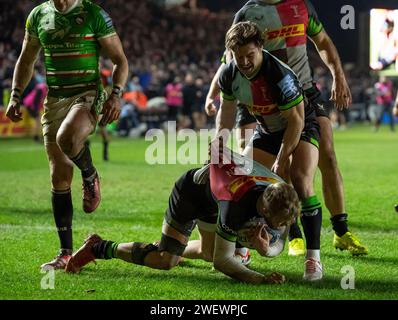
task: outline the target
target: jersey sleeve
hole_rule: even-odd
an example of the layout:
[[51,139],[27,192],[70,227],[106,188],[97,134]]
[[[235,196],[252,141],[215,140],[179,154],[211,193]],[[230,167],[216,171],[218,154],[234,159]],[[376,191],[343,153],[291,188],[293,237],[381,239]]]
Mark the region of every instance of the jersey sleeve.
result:
[[272,76],[271,83],[274,83],[277,103],[279,110],[284,111],[289,109],[300,103],[303,99],[303,97],[301,85],[295,73],[284,63],[275,57],[270,55],[271,72],[270,73]]
[[222,70],[219,77],[218,82],[221,91],[221,95],[224,100],[233,101],[237,100],[233,93],[232,88],[233,77],[232,66],[230,62],[229,64],[225,65],[225,63],[222,67]]
[[35,8],[30,13],[27,19],[26,20],[25,27],[26,33],[33,37],[38,38],[37,23],[37,14],[38,10],[39,9]]
[[94,31],[97,39],[108,37],[113,35],[117,33],[115,29],[111,18],[107,12],[101,8],[97,6],[95,13]]
[[235,14],[233,22],[233,25],[243,21],[245,21],[245,16],[246,8],[244,7],[242,8]]
[[248,8],[249,7],[256,4],[256,1],[254,0],[248,0],[250,1],[246,2],[244,6],[236,13],[234,17],[233,24],[236,24],[243,21],[247,21],[246,17],[245,16],[246,12]]
[[312,37],[316,35],[322,31],[323,30],[323,26],[321,22],[318,17],[317,13],[311,2],[309,0],[305,0],[305,3],[307,7],[309,20],[308,23],[307,29],[306,31],[308,36]]
[[217,224],[217,234],[223,238],[228,241],[235,242],[237,239],[237,231],[240,227],[245,222],[240,220],[244,219],[242,216],[242,211],[237,203],[233,201],[225,201],[223,200],[218,202],[219,212]]

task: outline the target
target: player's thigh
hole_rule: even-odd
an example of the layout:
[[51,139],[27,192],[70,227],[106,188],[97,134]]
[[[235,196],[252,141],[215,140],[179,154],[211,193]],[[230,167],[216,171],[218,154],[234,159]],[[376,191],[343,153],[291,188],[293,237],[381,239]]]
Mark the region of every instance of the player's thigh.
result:
[[333,131],[330,119],[326,117],[317,117],[317,122],[319,123],[320,129],[320,144],[319,142],[321,156],[325,154],[327,155],[334,154]]
[[84,142],[89,135],[94,131],[96,123],[96,118],[90,110],[86,108],[76,107],[71,109],[62,123],[57,135],[65,136],[78,142],[82,141]]
[[167,237],[177,240],[180,243],[185,246],[188,244],[189,236],[185,235],[184,233],[180,231],[176,228],[170,225],[169,223],[165,222],[164,221],[162,228],[162,234],[166,236]]
[[249,143],[245,148],[242,154],[253,159],[266,167],[270,169],[275,161],[276,157],[276,156],[268,152],[258,148],[253,147],[253,144]]
[[51,178],[51,180],[54,188],[58,189],[64,187],[69,188],[72,180],[73,174],[73,164],[69,158],[62,152],[58,144],[54,143],[46,143],[45,146],[46,153],[48,158]]
[[217,216],[214,216],[214,220],[213,221],[207,220],[208,221],[198,220],[197,222],[198,230],[200,235],[201,247],[202,254],[205,260],[208,261],[213,261],[214,247],[215,234],[216,230],[216,226]]

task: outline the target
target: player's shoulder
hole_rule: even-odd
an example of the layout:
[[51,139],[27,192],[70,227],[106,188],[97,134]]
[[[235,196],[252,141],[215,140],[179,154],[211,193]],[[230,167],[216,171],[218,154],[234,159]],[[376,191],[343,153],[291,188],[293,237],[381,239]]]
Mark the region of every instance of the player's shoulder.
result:
[[283,70],[284,70],[287,72],[293,72],[293,70],[284,62],[268,51],[264,49],[263,50],[264,61],[265,59],[266,63],[264,63],[264,65],[269,68],[277,68]]
[[227,80],[225,79],[230,79],[230,80],[234,79],[236,75],[238,70],[236,64],[233,59],[231,61],[227,63],[222,65],[222,67],[220,75],[220,79]]
[[45,14],[52,10],[52,7],[50,1],[46,1],[34,7],[30,12],[30,16],[36,16],[40,14]]
[[86,11],[93,13],[99,13],[102,9],[103,11],[102,7],[95,3],[90,0],[81,0],[82,3],[81,4]]
[[258,10],[259,5],[260,6],[263,6],[263,3],[261,1],[251,0],[247,2],[236,12],[235,17],[235,23],[242,21],[247,20],[247,19],[246,15],[252,10]]

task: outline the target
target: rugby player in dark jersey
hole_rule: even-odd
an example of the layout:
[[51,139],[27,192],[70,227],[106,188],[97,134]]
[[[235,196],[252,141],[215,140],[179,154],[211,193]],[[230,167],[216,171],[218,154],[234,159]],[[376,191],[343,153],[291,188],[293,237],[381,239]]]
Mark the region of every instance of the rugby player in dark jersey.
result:
[[253,22],[241,22],[231,27],[226,36],[226,48],[232,52],[233,60],[222,68],[219,78],[219,85],[221,89],[221,103],[216,122],[216,132],[218,136],[233,128],[235,120],[237,100],[245,105],[256,118],[258,125],[250,143],[245,150],[246,155],[252,154],[253,158],[280,176],[285,179],[290,177],[302,203],[302,219],[307,245],[304,279],[311,280],[318,280],[322,278],[322,266],[320,262],[320,234],[322,218],[322,209],[313,189],[313,181],[318,162],[318,150],[319,128],[315,118],[315,110],[309,105],[304,106],[303,96],[301,86],[295,74],[290,68],[268,52],[262,49],[264,39],[258,27]]
[[[288,225],[299,215],[300,205],[297,194],[292,187],[264,168],[262,176],[234,176],[229,174],[225,168],[217,165],[212,170],[210,179],[201,184],[194,183],[194,177],[198,169],[189,170],[178,179],[170,195],[168,208],[165,213],[160,243],[144,243],[138,242],[120,243],[104,240],[98,235],[91,235],[84,244],[71,258],[66,268],[67,272],[79,272],[83,266],[96,259],[108,259],[115,258],[156,269],[169,270],[178,264],[182,257],[194,259],[201,259],[211,262],[214,255],[214,265],[216,269],[238,280],[251,283],[282,283],[285,279],[282,274],[274,272],[267,276],[249,269],[234,258],[235,241],[245,240],[251,248],[256,249],[262,256],[273,257],[282,252],[287,234]],[[200,234],[200,239],[187,242],[196,224]],[[221,215],[216,225],[218,210]],[[217,239],[215,243],[215,232],[217,228]],[[246,228],[249,221],[252,228]]]
[[[332,41],[324,29],[311,2],[307,0],[249,0],[235,15],[234,23],[249,21],[256,23],[263,32],[265,37],[264,48],[290,66],[297,75],[302,84],[307,101],[315,108],[317,120],[320,125],[320,147],[319,166],[322,176],[323,193],[326,206],[329,210],[334,231],[333,245],[337,248],[350,251],[354,255],[367,254],[368,249],[360,243],[357,237],[349,231],[347,223],[347,214],[345,210],[343,181],[338,166],[334,149],[332,128],[328,113],[312,78],[306,48],[308,38],[313,41],[322,59],[330,70],[333,77],[333,85],[331,91],[331,98],[338,108],[347,108],[351,103],[351,94],[344,75],[338,53]],[[255,128],[256,121],[246,108],[238,105],[237,118],[236,124],[239,143],[243,148],[246,143],[245,138],[245,130]],[[289,254],[294,255],[304,254],[304,246],[299,228],[296,224],[291,228],[289,248]],[[216,112],[213,101],[219,92],[217,81],[221,67],[213,80],[206,102],[206,112],[210,115]]]

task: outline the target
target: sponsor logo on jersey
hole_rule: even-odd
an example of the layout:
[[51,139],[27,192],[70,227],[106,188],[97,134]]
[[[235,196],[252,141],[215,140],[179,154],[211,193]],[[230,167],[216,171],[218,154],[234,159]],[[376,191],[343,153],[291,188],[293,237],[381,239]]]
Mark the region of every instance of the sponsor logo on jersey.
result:
[[252,114],[268,115],[276,112],[277,110],[277,106],[276,104],[273,104],[264,106],[258,105],[254,105],[249,107],[249,112],[250,110]]
[[297,94],[299,90],[295,82],[295,80],[291,74],[286,74],[282,80],[278,83],[278,86],[281,90],[285,96],[286,98],[290,99],[294,98]]
[[255,184],[259,183],[263,183],[271,184],[279,182],[275,179],[270,177],[256,176],[241,176],[234,180],[229,184],[228,189],[231,193],[235,194],[239,189],[245,186],[250,183],[255,183]]
[[267,39],[268,40],[273,40],[279,38],[287,38],[291,37],[304,36],[305,34],[305,25],[303,24],[296,24],[294,25],[289,25],[277,30],[273,30],[266,33]]

